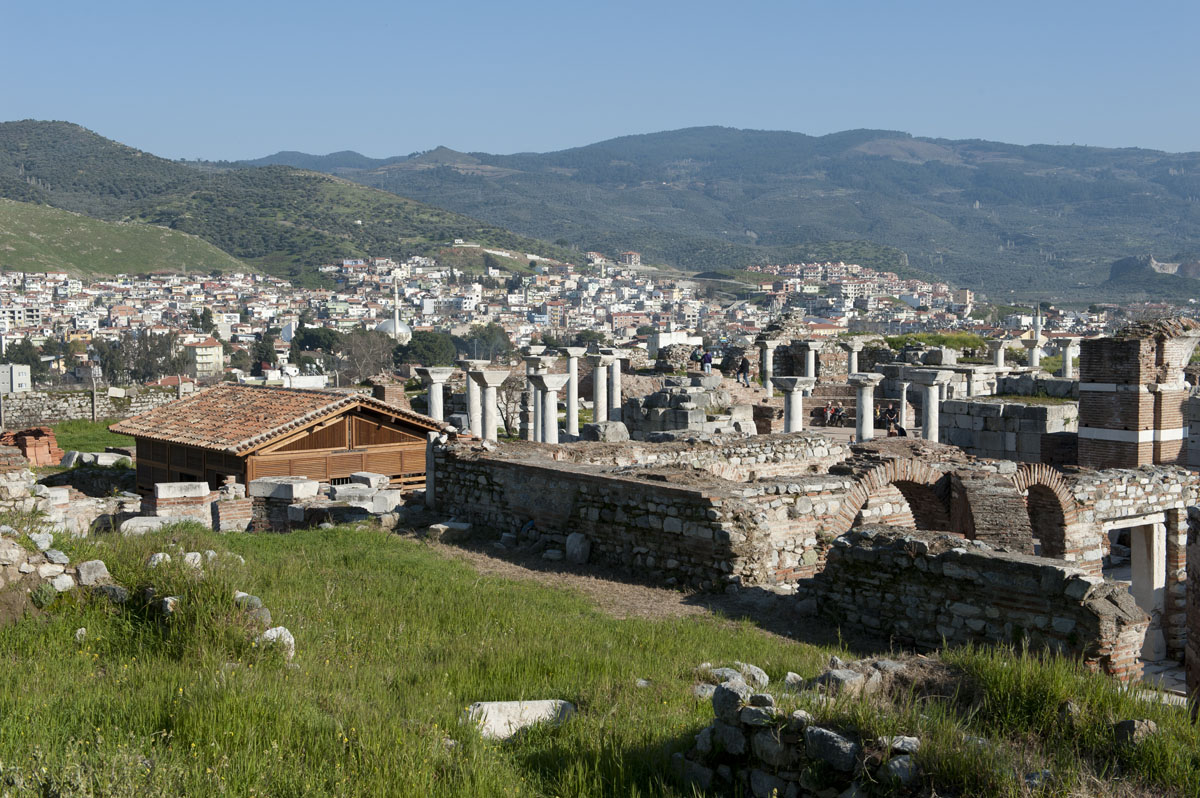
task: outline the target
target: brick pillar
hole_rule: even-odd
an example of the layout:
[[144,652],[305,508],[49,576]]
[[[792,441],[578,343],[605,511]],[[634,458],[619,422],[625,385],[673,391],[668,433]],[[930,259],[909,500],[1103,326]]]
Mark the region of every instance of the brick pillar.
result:
[[1084,340],[1080,346],[1079,465],[1092,468],[1129,468],[1147,464],[1183,464],[1186,444],[1185,406],[1190,392],[1183,378],[1182,369],[1194,346],[1194,338],[1161,334],[1156,337],[1120,337]]

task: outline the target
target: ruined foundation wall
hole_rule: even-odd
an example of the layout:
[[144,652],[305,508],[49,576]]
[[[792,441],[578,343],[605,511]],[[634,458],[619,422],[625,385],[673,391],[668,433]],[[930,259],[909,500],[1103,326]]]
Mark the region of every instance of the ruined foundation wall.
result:
[[590,542],[590,559],[630,569],[665,584],[686,584],[710,590],[728,583],[760,583],[768,579],[766,549],[761,540],[753,509],[729,492],[694,488],[606,473],[594,467],[562,463],[511,462],[454,447],[440,447],[435,454],[435,493],[437,510],[464,521],[546,547],[561,549],[570,533],[584,533]]
[[851,453],[847,445],[814,433],[779,434],[750,436],[719,436],[712,439],[686,443],[644,444],[640,442],[543,447],[544,457],[558,461],[603,466],[688,466],[734,482],[741,482],[790,474],[811,474],[827,472],[830,467],[847,459]]
[[857,528],[834,542],[824,570],[810,583],[823,610],[847,626],[860,626],[908,645],[929,649],[968,643],[1007,644],[1027,640],[1032,647],[1081,657],[1088,666],[1127,681],[1141,678],[1140,649],[1149,621],[1125,588],[1106,583],[1058,561],[992,550],[986,546],[932,533],[875,526]]

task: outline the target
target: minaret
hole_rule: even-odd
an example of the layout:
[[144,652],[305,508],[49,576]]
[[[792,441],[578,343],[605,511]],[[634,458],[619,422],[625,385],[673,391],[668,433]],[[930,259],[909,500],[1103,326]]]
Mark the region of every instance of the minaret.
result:
[[395,341],[399,341],[400,321],[398,283],[398,276],[394,274],[393,281],[393,327],[392,336]]
[[1035,316],[1033,324],[1033,328],[1035,339],[1040,339],[1042,331],[1042,318],[1040,308],[1040,302],[1035,305]]

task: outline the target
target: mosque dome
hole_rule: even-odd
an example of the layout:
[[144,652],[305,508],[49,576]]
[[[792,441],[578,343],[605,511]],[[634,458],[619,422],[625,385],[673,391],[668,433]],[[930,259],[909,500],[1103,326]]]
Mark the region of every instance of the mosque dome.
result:
[[398,321],[398,329],[396,326],[397,322],[392,319],[387,319],[376,326],[375,330],[386,334],[392,337],[400,344],[408,344],[412,337],[412,332],[410,327],[403,321]]

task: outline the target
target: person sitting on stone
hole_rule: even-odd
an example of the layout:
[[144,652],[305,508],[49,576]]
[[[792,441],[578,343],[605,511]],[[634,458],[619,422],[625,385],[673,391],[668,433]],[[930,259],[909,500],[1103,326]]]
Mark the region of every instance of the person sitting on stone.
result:
[[823,424],[826,426],[830,426],[835,412],[832,400],[828,401],[823,409]]
[[889,403],[887,407],[883,412],[883,420],[890,436],[893,435],[907,437],[907,432],[900,424],[899,413],[894,403]]

